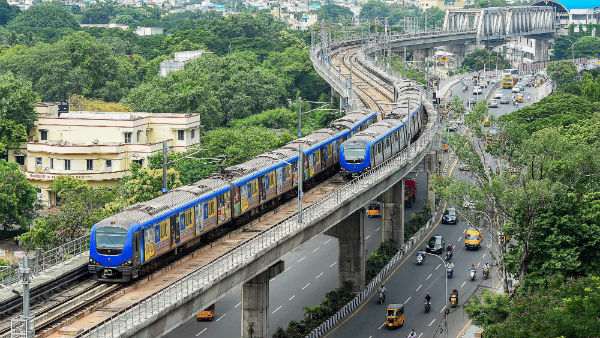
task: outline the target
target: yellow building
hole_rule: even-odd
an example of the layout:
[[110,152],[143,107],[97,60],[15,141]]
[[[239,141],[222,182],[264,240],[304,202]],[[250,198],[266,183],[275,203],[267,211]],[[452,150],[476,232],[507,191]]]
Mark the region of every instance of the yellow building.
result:
[[174,151],[184,151],[191,147],[199,144],[200,114],[159,114],[139,112],[76,112],[59,113],[57,103],[41,103],[36,106],[38,117],[34,129],[30,134],[29,141],[16,150],[11,150],[8,155],[9,161],[18,163],[29,180],[39,188],[43,203],[48,206],[55,204],[56,200],[53,192],[48,187],[50,182],[60,175],[68,175],[85,180],[92,186],[115,186],[129,170],[132,162],[138,162],[144,167],[148,166],[148,156],[162,152],[162,141],[166,140],[170,149]]

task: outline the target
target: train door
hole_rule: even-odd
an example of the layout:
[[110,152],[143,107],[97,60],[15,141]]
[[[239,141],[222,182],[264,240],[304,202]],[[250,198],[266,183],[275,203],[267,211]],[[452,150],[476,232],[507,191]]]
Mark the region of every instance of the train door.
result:
[[259,203],[261,203],[266,200],[266,185],[270,183],[269,182],[267,175],[265,175],[258,178],[259,192]]
[[133,257],[132,261],[135,267],[136,265],[137,267],[138,263],[141,263],[141,255],[140,251],[141,245],[140,246],[141,240],[140,231],[138,231],[133,233]]
[[178,245],[180,242],[180,230],[178,217],[175,215],[170,217],[171,231],[171,245],[172,247]]
[[325,169],[327,166],[326,161],[327,163],[328,151],[327,152],[329,145],[328,145],[321,147],[321,157],[320,155],[321,161],[321,171],[325,170]]

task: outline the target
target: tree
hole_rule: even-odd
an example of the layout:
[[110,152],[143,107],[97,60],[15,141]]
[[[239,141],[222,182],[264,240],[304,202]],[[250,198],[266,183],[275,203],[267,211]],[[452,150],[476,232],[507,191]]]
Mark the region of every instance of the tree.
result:
[[85,10],[81,19],[81,23],[86,24],[108,24],[110,21],[109,10],[106,8],[97,7],[93,7]]
[[50,185],[51,190],[55,192],[59,201],[60,207],[59,211],[50,213],[43,217],[35,220],[35,226],[30,230],[19,237],[22,243],[29,249],[39,248],[46,249],[58,246],[88,233],[93,225],[109,215],[104,206],[115,199],[115,193],[106,188],[92,188],[84,181],[66,175],[56,178]]
[[9,23],[9,27],[24,27],[47,28],[68,28],[79,29],[79,25],[72,14],[64,8],[53,5],[38,5],[21,12]]
[[465,305],[465,310],[476,325],[484,328],[486,337],[494,338],[499,337],[593,337],[600,331],[600,325],[597,319],[600,308],[600,295],[597,291],[600,287],[600,278],[596,276],[590,276],[577,279],[565,279],[557,276],[549,278],[543,287],[531,293],[519,292],[511,299],[504,295],[494,295],[487,291],[483,292],[483,299],[476,297]]
[[500,7],[507,7],[512,5],[505,0],[478,0],[480,1],[476,1],[473,5],[468,5],[464,7],[466,8],[479,8]]
[[580,58],[578,57],[597,58],[600,56],[600,38],[593,36],[583,36],[576,41],[573,46],[574,50],[575,57]]
[[22,228],[28,227],[34,218],[39,207],[39,203],[35,187],[27,180],[25,175],[19,170],[19,166],[15,163],[10,163],[4,160],[0,159],[0,225],[4,228],[16,226]]
[[361,5],[360,17],[361,21],[374,20],[377,18],[387,17],[389,13],[388,7],[382,1],[376,0],[369,0],[368,2]]
[[354,15],[348,8],[333,4],[324,5],[316,11],[319,19],[324,21],[335,22],[341,21],[342,22],[351,22]]
[[562,86],[566,85],[575,81],[577,74],[576,68],[572,61],[563,60],[563,61],[552,62],[548,64],[547,68],[547,72],[552,79],[552,80],[556,82],[558,86]]
[[37,94],[33,92],[31,83],[16,77],[10,72],[0,75],[0,121],[10,120],[25,127],[27,131],[33,127],[37,116],[34,110],[35,103],[39,101]]
[[27,133],[26,129],[22,124],[18,124],[11,120],[2,120],[0,123],[0,157],[6,157],[8,150],[18,148],[21,143],[27,141]]
[[16,6],[9,5],[7,1],[1,1],[0,4],[0,26],[4,26],[5,25],[16,16],[17,16],[20,11],[18,7]]
[[465,57],[463,62],[463,66],[471,71],[479,71],[484,69],[484,65],[487,70],[496,68],[497,65],[498,69],[510,68],[510,62],[504,59],[504,58],[500,53],[483,49],[479,49],[469,54]]

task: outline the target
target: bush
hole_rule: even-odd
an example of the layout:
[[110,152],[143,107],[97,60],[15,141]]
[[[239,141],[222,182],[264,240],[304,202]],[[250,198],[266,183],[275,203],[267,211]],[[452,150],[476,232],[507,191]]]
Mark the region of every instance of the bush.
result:
[[394,256],[398,251],[395,246],[395,242],[391,239],[387,239],[380,245],[376,252],[372,253],[367,259],[365,263],[365,271],[366,281],[371,281],[379,272]]
[[414,213],[411,217],[409,221],[405,223],[404,236],[404,240],[406,241],[420,229],[425,226],[427,222],[431,219],[432,215],[430,205],[426,204],[421,211]]

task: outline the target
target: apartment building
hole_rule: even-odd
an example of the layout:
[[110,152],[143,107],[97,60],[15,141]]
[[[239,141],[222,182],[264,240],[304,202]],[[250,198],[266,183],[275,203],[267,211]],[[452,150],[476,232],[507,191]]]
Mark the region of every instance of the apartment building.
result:
[[60,112],[58,104],[52,103],[39,103],[36,108],[38,119],[29,141],[16,150],[11,150],[8,155],[9,161],[18,163],[28,179],[40,189],[42,202],[48,206],[54,205],[56,201],[55,195],[49,188],[49,184],[56,178],[62,175],[69,175],[86,181],[93,186],[116,186],[129,170],[132,162],[137,162],[144,167],[148,167],[148,157],[162,152],[162,141],[166,139],[170,151],[184,151],[191,147],[199,144],[200,114],[158,114],[139,112],[83,112],[79,111],[69,112]]

